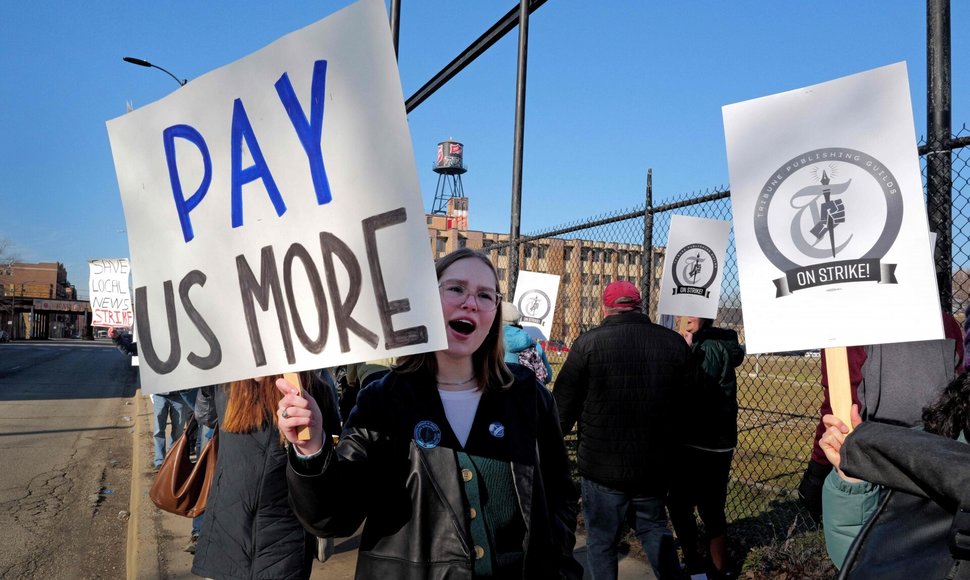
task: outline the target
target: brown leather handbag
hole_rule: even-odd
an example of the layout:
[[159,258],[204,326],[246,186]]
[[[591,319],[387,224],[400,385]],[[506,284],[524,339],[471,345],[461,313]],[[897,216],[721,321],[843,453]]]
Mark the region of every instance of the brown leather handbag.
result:
[[185,427],[182,434],[166,455],[149,492],[149,497],[158,508],[171,513],[187,517],[194,517],[202,514],[205,510],[209,493],[215,477],[218,445],[218,426],[194,463],[191,462],[189,444],[198,428],[198,422],[193,414]]

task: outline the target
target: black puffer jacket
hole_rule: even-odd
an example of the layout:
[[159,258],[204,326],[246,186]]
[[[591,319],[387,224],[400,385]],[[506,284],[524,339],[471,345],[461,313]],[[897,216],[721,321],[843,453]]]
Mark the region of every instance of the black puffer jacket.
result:
[[[432,375],[392,373],[362,390],[335,449],[326,438],[322,455],[305,463],[292,456],[287,474],[293,508],[306,527],[321,536],[344,536],[352,534],[366,518],[358,554],[356,578],[364,579],[424,580],[429,579],[470,580],[473,576],[474,540],[456,450],[461,447],[451,431]],[[503,437],[508,443],[515,492],[526,529],[523,543],[525,579],[582,578],[582,569],[572,556],[577,509],[577,492],[571,480],[555,405],[548,391],[537,382],[532,372],[518,365],[510,365],[517,379],[507,391],[485,391],[478,409],[494,409],[495,417],[476,416],[469,442],[476,437]],[[419,427],[430,425],[441,426],[440,440],[420,445],[413,439]],[[489,435],[491,420],[504,424],[504,435]]]
[[[280,444],[279,431],[270,423],[261,430],[245,434],[220,432],[217,474],[209,499],[191,573],[202,577],[218,579],[290,579],[309,578],[316,540],[302,527],[289,506],[285,474],[286,464],[286,451]],[[214,397],[214,407],[218,417],[224,417],[228,398],[228,390],[221,387],[204,387],[198,397]]]
[[675,332],[652,323],[646,315],[638,312],[625,312],[606,317],[601,325],[583,334],[577,339],[555,381],[553,392],[560,412],[562,432],[568,433],[578,421],[579,429],[578,468],[581,475],[604,486],[623,491],[655,496],[664,495],[667,491],[669,470],[665,468],[671,451],[680,441],[674,430],[680,424],[681,396],[692,388],[687,368],[690,351],[684,339]]

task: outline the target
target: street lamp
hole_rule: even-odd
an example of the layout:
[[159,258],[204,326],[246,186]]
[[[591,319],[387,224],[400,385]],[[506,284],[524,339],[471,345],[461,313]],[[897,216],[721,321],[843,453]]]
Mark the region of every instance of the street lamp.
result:
[[144,67],[155,68],[164,72],[170,76],[180,84],[181,87],[187,84],[187,79],[181,79],[181,80],[169,71],[161,67],[141,59],[126,56],[122,58],[125,62]]

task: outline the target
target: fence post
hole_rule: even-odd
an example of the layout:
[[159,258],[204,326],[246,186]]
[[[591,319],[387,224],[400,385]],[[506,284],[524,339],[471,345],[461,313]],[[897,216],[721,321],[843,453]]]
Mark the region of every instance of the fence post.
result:
[[508,293],[510,297],[514,295],[519,265],[518,255],[521,217],[521,197],[525,108],[528,41],[529,0],[520,0],[518,59],[516,93],[516,107],[514,132],[513,176],[510,238],[514,243],[515,252],[510,255],[508,278]]
[[641,281],[641,288],[645,289],[645,298],[644,311],[649,317],[651,312],[653,287],[652,281],[653,265],[653,247],[652,243],[653,229],[652,186],[652,168],[648,168],[647,177],[644,217],[643,254],[641,257],[641,262],[643,269],[643,275]]
[[951,129],[951,81],[950,0],[927,0],[927,128],[928,152],[926,157],[927,177],[927,210],[930,230],[936,232],[935,257],[941,304],[944,312],[952,312],[952,242],[951,219],[952,195],[952,158],[950,149]]

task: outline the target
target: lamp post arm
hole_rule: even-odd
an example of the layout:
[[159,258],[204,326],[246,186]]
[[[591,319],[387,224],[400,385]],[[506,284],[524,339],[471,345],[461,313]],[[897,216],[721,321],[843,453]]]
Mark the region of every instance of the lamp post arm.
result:
[[160,70],[164,72],[170,76],[175,80],[182,86],[187,85],[187,79],[181,79],[181,80],[172,73],[164,68],[157,65],[152,64],[151,66]]

